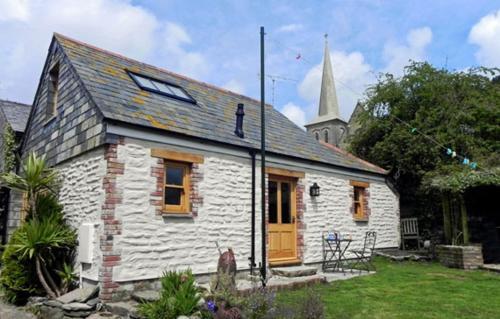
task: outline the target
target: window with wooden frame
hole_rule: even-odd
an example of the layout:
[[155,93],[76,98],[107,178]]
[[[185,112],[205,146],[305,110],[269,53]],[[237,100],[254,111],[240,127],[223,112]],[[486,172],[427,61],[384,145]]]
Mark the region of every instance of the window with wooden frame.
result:
[[360,221],[364,221],[368,220],[368,212],[367,208],[368,206],[366,194],[366,190],[369,186],[369,183],[355,181],[351,181],[351,186],[353,186],[353,216],[354,220]]
[[58,95],[59,73],[59,64],[57,64],[50,70],[48,78],[47,98],[46,115],[46,119],[49,120],[57,115],[57,105]]
[[188,213],[190,209],[189,193],[190,189],[190,164],[181,162],[169,161],[165,161],[164,164],[165,175],[164,184],[164,212],[169,213]]

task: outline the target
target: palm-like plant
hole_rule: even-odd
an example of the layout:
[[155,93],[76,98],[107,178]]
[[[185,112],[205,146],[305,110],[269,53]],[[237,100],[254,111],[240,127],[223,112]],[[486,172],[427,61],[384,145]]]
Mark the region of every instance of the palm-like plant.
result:
[[36,200],[38,195],[44,192],[54,192],[57,184],[57,175],[56,171],[48,167],[44,156],[39,157],[34,153],[31,152],[21,167],[21,175],[11,172],[5,173],[0,176],[0,184],[9,188],[26,193],[29,207],[28,208],[35,217],[36,215]]
[[[33,260],[35,264],[36,274],[41,284],[51,298],[56,298],[61,294],[61,290],[53,279],[53,270],[46,266],[54,264],[58,252],[65,250],[71,251],[76,245],[76,232],[63,222],[62,207],[58,204],[56,194],[57,176],[56,171],[48,167],[44,157],[39,157],[34,153],[30,153],[22,166],[20,175],[12,172],[6,173],[0,176],[0,183],[9,188],[23,192],[27,194],[28,208],[31,217],[20,227],[15,243],[11,244],[19,255],[20,259]],[[41,211],[41,216],[36,212]]]
[[76,232],[63,223],[59,222],[58,218],[49,218],[40,219],[35,218],[25,223],[22,227],[23,228],[19,235],[18,243],[14,245],[21,258],[27,258],[35,261],[37,276],[49,296],[55,298],[61,295],[61,290],[55,282],[47,267],[52,261],[54,251],[58,249],[70,249],[76,246]]

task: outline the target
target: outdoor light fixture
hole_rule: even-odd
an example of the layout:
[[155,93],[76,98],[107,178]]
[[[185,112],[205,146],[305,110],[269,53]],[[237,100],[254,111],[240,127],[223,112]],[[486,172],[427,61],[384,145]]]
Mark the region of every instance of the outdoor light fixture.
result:
[[312,197],[316,197],[320,195],[320,188],[316,182],[310,187],[310,196]]

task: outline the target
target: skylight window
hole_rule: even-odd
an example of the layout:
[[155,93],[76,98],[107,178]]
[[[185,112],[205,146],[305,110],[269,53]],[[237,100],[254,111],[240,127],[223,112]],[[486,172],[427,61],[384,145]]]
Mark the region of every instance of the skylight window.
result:
[[195,104],[196,102],[184,89],[176,85],[159,80],[151,78],[147,76],[129,72],[129,74],[134,81],[141,89],[163,95],[180,100],[188,102]]

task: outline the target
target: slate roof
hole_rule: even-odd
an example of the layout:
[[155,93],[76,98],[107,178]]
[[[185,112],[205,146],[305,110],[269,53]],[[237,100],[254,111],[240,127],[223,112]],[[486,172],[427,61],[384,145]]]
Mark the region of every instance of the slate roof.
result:
[[[90,94],[105,118],[146,127],[154,128],[218,142],[260,149],[260,102],[256,100],[156,67],[56,34],[55,38],[60,45]],[[288,156],[385,175],[386,171],[371,164],[367,165],[358,159],[320,144],[315,138],[296,125],[281,113],[268,104],[266,110],[266,146],[268,152]],[[129,76],[127,70],[155,78],[181,86],[197,101],[196,105],[141,90]],[[235,113],[238,103],[245,103],[244,131],[245,138],[239,138],[234,134],[235,124]]]
[[15,132],[23,133],[26,127],[31,108],[31,106],[26,104],[5,100],[0,100],[0,109],[3,113],[7,121]]

